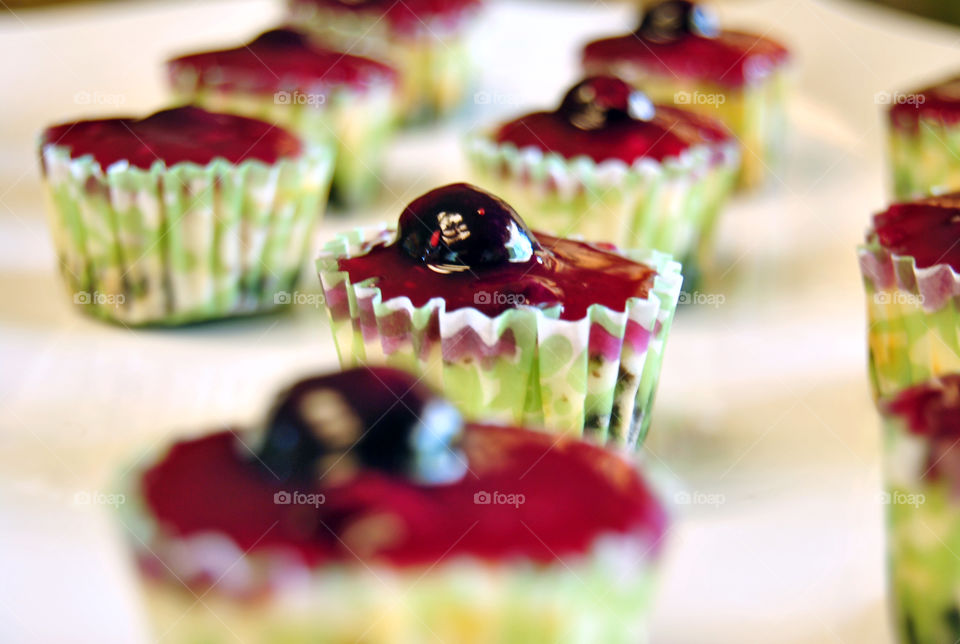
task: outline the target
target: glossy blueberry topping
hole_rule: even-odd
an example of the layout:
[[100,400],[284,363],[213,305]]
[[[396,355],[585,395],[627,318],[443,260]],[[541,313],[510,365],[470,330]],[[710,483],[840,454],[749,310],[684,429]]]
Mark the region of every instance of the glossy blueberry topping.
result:
[[[622,535],[655,552],[665,531],[665,511],[629,461],[604,448],[564,437],[507,427],[468,425],[463,434],[463,448],[470,473],[448,484],[428,485],[373,469],[361,469],[356,476],[331,486],[322,481],[282,482],[263,474],[261,466],[248,458],[235,433],[221,432],[177,443],[141,477],[145,506],[164,534],[186,537],[212,534],[226,536],[244,552],[289,553],[309,566],[358,565],[357,558],[391,566],[425,566],[472,557],[494,562],[550,562],[588,552],[601,538]],[[169,574],[170,562],[162,562],[157,574]],[[196,582],[210,584],[209,577]]]
[[296,383],[280,395],[268,418],[258,458],[271,473],[282,480],[340,479],[367,468],[426,483],[439,483],[458,479],[464,472],[464,460],[458,446],[463,426],[460,415],[450,403],[432,393],[428,388],[406,372],[387,368],[357,368],[340,373],[309,378]]
[[[373,60],[322,47],[297,30],[283,28],[267,31],[241,47],[189,54],[171,60],[166,64],[174,84],[181,83],[188,77],[185,72],[192,71],[197,86],[251,92],[301,91],[307,94],[321,91],[332,86],[346,86],[356,89],[362,89],[374,84],[395,81],[396,73],[392,68]],[[278,100],[297,101],[298,96],[281,96]],[[318,97],[308,95],[303,99],[315,102]]]
[[719,24],[715,14],[710,10],[695,3],[683,0],[669,0],[656,5],[645,14],[637,30],[638,34],[646,40],[659,43],[673,41],[686,34],[691,34],[708,38],[715,38],[719,33]]
[[597,162],[615,159],[631,164],[639,159],[651,159],[657,161],[678,156],[694,145],[732,142],[732,135],[721,123],[712,118],[677,108],[652,104],[645,94],[617,78],[608,76],[596,76],[580,81],[569,90],[556,111],[536,112],[522,116],[501,126],[492,137],[499,143],[511,143],[518,148],[533,148],[558,154],[566,158],[586,156]]
[[960,246],[957,242],[960,237],[960,193],[952,193],[910,202],[893,204],[884,212],[874,216],[872,233],[881,246],[893,253],[914,258],[918,268],[926,268],[940,264],[948,264],[960,272]]
[[[615,69],[637,70],[642,74],[656,75],[675,83],[677,79],[702,81],[721,86],[737,88],[762,81],[789,60],[789,53],[784,46],[767,37],[746,32],[731,30],[699,33],[700,27],[675,29],[643,28],[642,24],[635,32],[594,41],[584,46],[582,61],[586,69],[596,71]],[[655,7],[648,15],[647,20],[653,21],[657,11]]]
[[199,108],[187,106],[161,111],[144,118],[116,118],[66,123],[49,128],[43,133],[41,145],[53,144],[69,148],[72,158],[90,155],[105,169],[117,161],[126,161],[132,166],[148,169],[158,160],[170,165],[180,162],[191,162],[204,165],[219,157],[235,164],[252,158],[271,164],[282,158],[299,156],[303,148],[299,139],[287,131],[266,122],[234,115],[208,112]]
[[566,117],[572,125],[583,130],[597,130],[612,122],[633,120],[650,121],[655,113],[654,105],[646,95],[620,79],[610,76],[597,76],[582,80],[570,89],[561,103],[558,112]]
[[507,263],[528,263],[540,247],[535,237],[512,207],[494,195],[466,183],[457,183],[435,189],[417,198],[406,207],[399,219],[398,238],[399,245],[408,256],[439,272],[457,272],[469,269],[482,269]]

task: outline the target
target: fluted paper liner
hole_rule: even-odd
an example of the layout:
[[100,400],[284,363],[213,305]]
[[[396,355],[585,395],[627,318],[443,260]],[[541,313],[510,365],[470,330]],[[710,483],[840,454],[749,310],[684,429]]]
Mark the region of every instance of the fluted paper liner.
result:
[[894,197],[896,201],[907,201],[927,196],[960,190],[960,124],[946,123],[939,120],[920,117],[915,129],[892,124],[888,140]]
[[694,260],[701,266],[710,262],[716,219],[733,186],[739,162],[739,151],[735,143],[696,146],[661,162],[646,157],[630,164],[614,159],[597,162],[585,156],[568,159],[558,154],[531,148],[518,149],[513,143],[498,143],[485,134],[467,140],[468,156],[479,184],[502,196],[518,210],[532,228],[560,236],[581,236],[587,240],[610,242],[622,248],[654,248],[683,260]]
[[957,297],[960,293],[960,277],[949,264],[940,264],[926,268],[917,268],[914,257],[893,254],[873,240],[857,249],[867,297],[868,329],[871,377],[875,396],[890,396],[903,389],[942,374],[960,371],[960,317],[957,313]]
[[340,235],[325,245],[317,265],[342,366],[385,363],[403,367],[422,375],[471,417],[542,427],[553,432],[579,435],[621,447],[637,447],[646,434],[665,344],[681,290],[680,264],[658,251],[617,251],[625,256],[653,267],[658,273],[648,298],[630,298],[623,313],[598,305],[592,305],[582,320],[559,320],[559,306],[546,309],[520,305],[492,318],[471,307],[448,311],[442,298],[434,298],[418,308],[406,296],[383,300],[380,290],[369,280],[354,284],[338,266],[338,259],[363,253],[365,243],[391,240],[395,233],[383,227],[356,230]]
[[930,438],[911,433],[899,416],[886,416],[884,424],[884,466],[885,490],[880,499],[885,507],[887,522],[887,542],[889,573],[894,624],[903,642],[951,642],[960,637],[960,603],[956,591],[960,583],[960,561],[956,557],[960,544],[960,498],[950,478],[934,472],[931,461],[937,461],[940,467],[951,467],[948,456],[932,457]]
[[169,166],[157,160],[148,171],[119,161],[105,169],[89,155],[71,159],[69,148],[47,143],[41,153],[47,188],[51,199],[50,224],[63,276],[71,291],[75,302],[92,314],[128,325],[184,323],[271,310],[279,305],[278,294],[293,288],[308,252],[312,228],[322,215],[333,169],[330,150],[309,147],[298,157],[267,164],[252,159],[235,165],[218,158],[205,165],[183,162]]

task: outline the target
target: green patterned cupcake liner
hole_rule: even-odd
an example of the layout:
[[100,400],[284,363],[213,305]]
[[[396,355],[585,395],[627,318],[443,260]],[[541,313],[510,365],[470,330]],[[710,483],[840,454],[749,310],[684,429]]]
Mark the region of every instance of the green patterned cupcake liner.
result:
[[[391,241],[395,233],[385,228],[356,230],[341,235],[326,244],[317,263],[341,365],[388,364],[418,373],[455,403],[466,416],[537,427],[626,448],[636,448],[646,436],[664,349],[681,290],[681,265],[659,251],[620,250],[622,255],[653,267],[659,273],[647,299],[630,298],[623,313],[593,304],[582,320],[559,320],[559,306],[546,309],[520,305],[492,318],[472,308],[447,311],[442,298],[434,298],[418,308],[406,296],[385,300],[371,279],[356,284],[337,266],[340,258],[361,254],[368,243]],[[474,297],[483,298],[495,295],[479,290]]]
[[40,152],[50,204],[50,224],[62,274],[76,302],[91,314],[126,325],[172,325],[268,311],[283,303],[277,297],[294,286],[310,248],[311,232],[326,204],[334,158],[328,149],[307,147],[301,157],[281,160],[270,165],[252,159],[235,165],[219,158],[203,166],[183,161],[169,166],[158,160],[148,171],[119,161],[105,169],[89,155],[72,159],[68,148],[48,143]]
[[317,146],[334,146],[336,150],[331,199],[340,205],[352,207],[368,203],[381,192],[381,174],[384,155],[398,118],[398,100],[395,88],[388,82],[359,91],[337,87],[327,91],[303,92],[299,90],[281,91],[266,95],[203,87],[199,82],[196,71],[184,66],[170,80],[177,97],[183,102],[194,104],[211,111],[232,113],[273,123],[293,132]]
[[629,64],[586,65],[587,73],[612,73],[641,88],[656,103],[674,104],[720,120],[736,135],[742,150],[738,181],[740,188],[751,188],[760,185],[769,174],[781,165],[785,155],[787,124],[787,97],[790,75],[789,68],[775,71],[761,81],[737,88],[733,88],[653,73]]
[[316,36],[321,41],[343,49],[353,54],[367,56],[387,62],[400,70],[400,113],[406,122],[411,123],[428,121],[448,114],[460,106],[470,91],[474,74],[474,66],[463,35],[472,20],[469,16],[453,27],[436,20],[428,20],[415,32],[395,32],[381,16],[357,15],[349,11],[327,11],[309,3],[288,2],[288,18],[290,23]]
[[960,317],[956,308],[960,291],[960,277],[947,263],[919,269],[913,257],[892,254],[873,240],[857,249],[866,292],[870,372],[875,397],[885,397],[939,375],[960,371]]
[[647,641],[647,622],[657,571],[648,545],[639,539],[612,535],[598,537],[587,553],[548,563],[514,560],[498,563],[463,556],[428,566],[393,567],[373,561],[310,567],[280,548],[262,548],[246,553],[230,538],[222,533],[205,532],[187,536],[173,535],[158,525],[143,505],[138,469],[121,483],[124,502],[117,506],[139,573],[142,595],[150,622],[157,634],[172,642],[247,642],[260,644],[329,642],[387,644],[435,641],[483,644],[487,642],[558,642],[630,644]]
[[532,228],[560,236],[581,236],[588,240],[611,242],[621,248],[653,248],[683,260],[684,265],[708,266],[712,260],[713,236],[718,215],[733,186],[739,162],[738,148],[734,143],[695,147],[662,162],[642,158],[631,165],[616,159],[598,163],[585,156],[571,159],[532,148],[520,149],[510,143],[497,143],[486,135],[469,139],[467,145],[468,156],[479,183],[513,204]]
[[891,608],[900,641],[907,643],[927,643],[954,642],[960,639],[960,557],[960,498],[947,481],[930,475],[930,444],[927,438],[910,433],[899,418],[889,417],[885,419],[885,469],[886,489],[880,500],[887,506],[888,560],[891,592]]
[[935,120],[920,118],[915,128],[905,128],[894,125],[889,135],[889,147],[894,193],[896,200],[905,201],[933,194],[940,194],[960,190],[960,124],[946,124]]

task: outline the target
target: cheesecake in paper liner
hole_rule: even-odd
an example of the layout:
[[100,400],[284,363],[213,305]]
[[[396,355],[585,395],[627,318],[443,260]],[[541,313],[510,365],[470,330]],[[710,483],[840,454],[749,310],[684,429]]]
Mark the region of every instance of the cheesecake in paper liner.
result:
[[[338,259],[361,254],[369,244],[392,241],[396,233],[383,227],[356,230],[340,235],[325,245],[317,264],[341,365],[386,363],[416,372],[451,399],[468,416],[541,427],[552,432],[583,436],[591,440],[627,448],[637,447],[646,434],[665,345],[681,290],[680,264],[659,251],[616,251],[658,271],[648,298],[630,298],[623,313],[598,305],[589,306],[587,317],[577,320],[560,320],[559,307],[541,309],[521,304],[492,318],[471,307],[447,311],[443,298],[434,298],[418,308],[405,296],[385,301],[371,279],[356,284],[339,268]],[[475,297],[490,296],[480,291]]]
[[235,165],[219,158],[205,165],[182,161],[168,166],[159,160],[146,170],[121,161],[104,168],[89,155],[72,158],[68,147],[48,143],[40,150],[50,204],[50,224],[63,276],[76,303],[92,314],[127,325],[178,324],[272,310],[284,303],[283,293],[292,290],[310,249],[311,232],[324,211],[333,169],[333,156],[329,149],[306,146],[299,157],[281,158],[271,165],[252,158]]
[[643,157],[631,164],[615,159],[597,162],[586,156],[568,159],[558,154],[528,147],[519,149],[511,143],[498,143],[489,135],[469,138],[466,151],[479,183],[502,195],[521,212],[532,228],[561,236],[581,236],[585,239],[608,241],[622,248],[654,248],[682,260],[685,267],[692,263],[704,268],[712,259],[713,234],[718,216],[733,186],[739,164],[739,150],[735,142],[696,146],[662,161]]

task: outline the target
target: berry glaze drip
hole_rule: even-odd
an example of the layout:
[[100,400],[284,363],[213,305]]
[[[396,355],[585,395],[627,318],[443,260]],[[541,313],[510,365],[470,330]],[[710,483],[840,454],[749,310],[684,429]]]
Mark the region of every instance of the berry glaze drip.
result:
[[890,123],[896,128],[909,131],[916,131],[919,127],[920,118],[947,125],[960,123],[960,76],[958,76],[921,90],[904,94],[895,93],[889,112]]
[[940,264],[949,264],[955,271],[960,271],[960,244],[956,244],[960,236],[960,192],[892,205],[884,212],[873,217],[873,235],[882,247],[894,254],[914,257],[918,268],[926,268]]
[[381,17],[396,31],[420,31],[424,29],[424,22],[436,26],[453,28],[457,26],[463,19],[475,13],[483,4],[482,0],[406,0],[399,2],[395,0],[292,0],[291,4],[295,7],[314,8],[323,11],[345,11]]
[[558,154],[568,159],[586,155],[597,163],[614,158],[629,164],[639,159],[652,159],[658,161],[678,156],[693,146],[732,141],[732,136],[722,124],[713,119],[680,109],[660,105],[654,106],[644,94],[616,78],[601,76],[586,79],[571,88],[556,111],[530,113],[501,126],[494,136],[497,143],[510,143],[521,149],[531,147]]
[[[502,427],[468,426],[464,432],[463,447],[471,472],[454,484],[429,485],[367,469],[339,486],[307,481],[296,487],[279,483],[243,450],[237,436],[227,431],[174,445],[164,459],[143,474],[142,489],[147,507],[165,534],[183,537],[210,532],[226,534],[244,551],[282,550],[296,552],[305,564],[315,566],[333,562],[356,563],[356,556],[397,565],[427,565],[465,555],[492,561],[512,560],[519,557],[544,562],[588,551],[598,537],[610,534],[635,534],[656,543],[664,529],[665,518],[661,507],[627,462],[601,448],[578,442],[541,433]],[[324,495],[322,505],[275,503],[275,494]],[[523,495],[523,504],[482,503],[484,493]]]
[[960,451],[957,447],[957,442],[960,437],[960,374],[949,374],[904,390],[884,403],[885,412],[901,419],[910,433],[929,440],[929,448],[924,477],[934,479],[943,477],[950,481],[955,492],[960,494]]
[[190,162],[203,165],[220,158],[234,164],[253,159],[272,164],[282,158],[295,158],[302,153],[302,144],[298,138],[282,129],[258,120],[233,115],[214,113],[190,106],[161,111],[144,118],[118,118],[73,122],[50,127],[42,133],[41,146],[53,144],[70,148],[71,158],[91,155],[104,169],[119,161],[127,161],[132,166],[148,170],[158,160],[170,165],[181,162]]
[[737,31],[719,30],[714,19],[695,3],[671,1],[660,4],[650,10],[634,33],[595,41],[585,46],[582,56],[583,63],[588,67],[621,63],[642,65],[646,71],[670,78],[690,78],[726,87],[739,87],[762,80],[790,59],[787,49],[775,41],[758,35]]
[[[529,231],[515,211],[500,199],[468,184],[453,184],[432,191],[412,202],[401,216],[397,239],[390,243],[373,243],[360,255],[339,259],[339,267],[356,283],[372,278],[385,299],[408,296],[416,307],[425,305],[431,298],[444,298],[447,311],[472,307],[491,317],[522,304],[544,308],[561,305],[560,319],[581,320],[594,303],[622,312],[630,298],[646,298],[657,274],[652,268],[616,254],[611,246],[568,240]],[[477,293],[486,293],[490,297],[478,298]]]
[[195,72],[199,86],[264,93],[299,90],[309,92],[332,86],[343,85],[362,90],[372,84],[396,81],[396,72],[386,65],[370,59],[351,55],[324,48],[311,42],[304,34],[290,29],[276,29],[262,34],[250,42],[237,48],[191,54],[173,59],[166,64],[170,75],[175,82],[186,70]]

